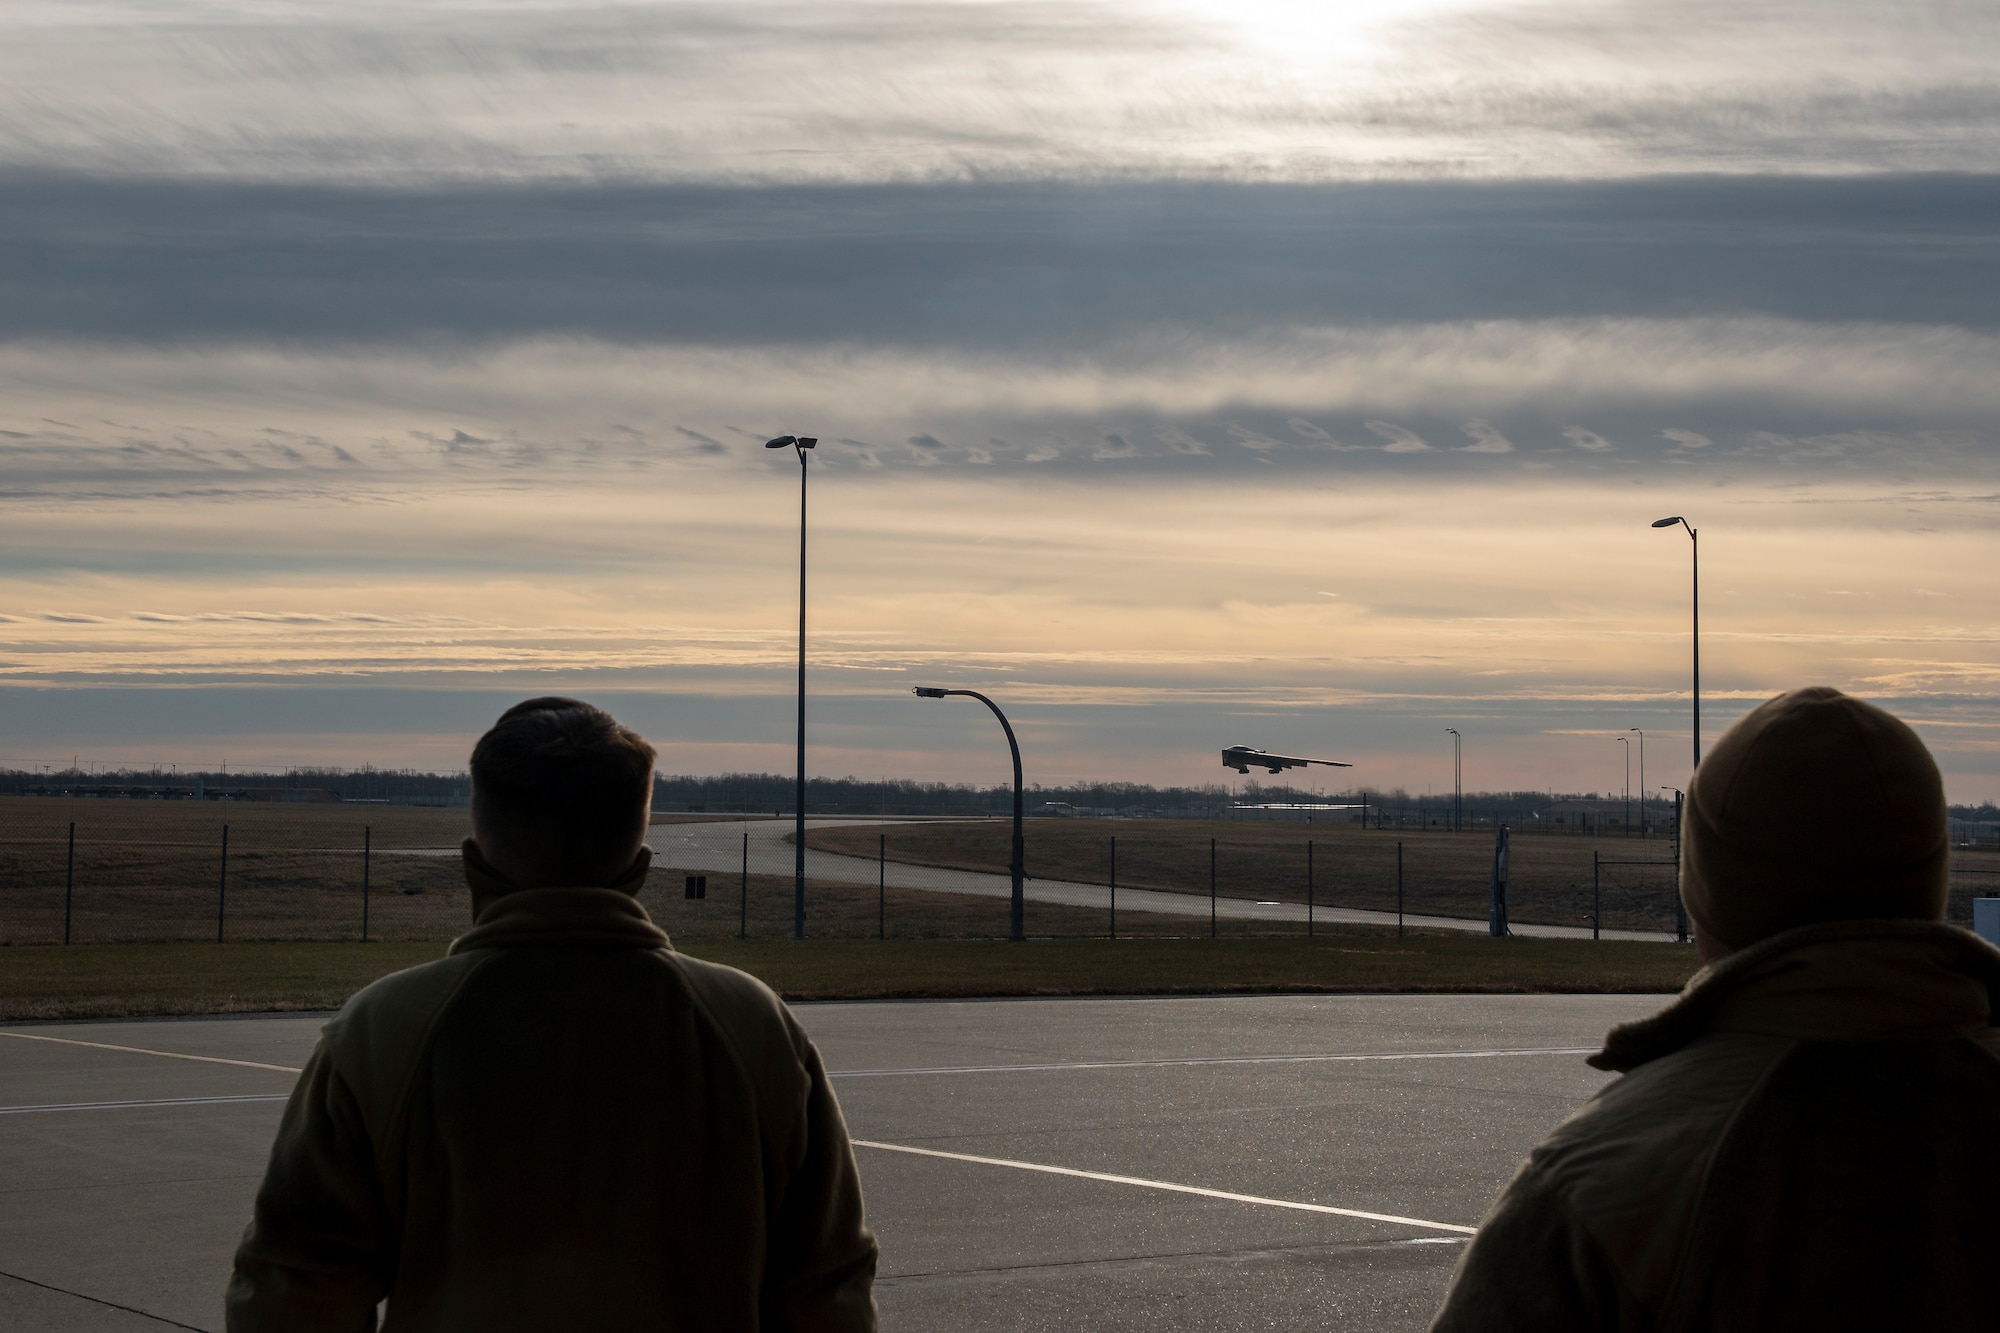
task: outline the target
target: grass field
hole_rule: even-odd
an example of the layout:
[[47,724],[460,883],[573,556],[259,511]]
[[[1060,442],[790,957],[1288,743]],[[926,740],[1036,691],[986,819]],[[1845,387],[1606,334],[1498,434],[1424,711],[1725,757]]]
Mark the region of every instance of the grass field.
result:
[[[214,940],[219,918],[225,941],[360,940],[363,920],[363,829],[369,829],[367,914],[369,939],[393,942],[447,941],[468,927],[470,906],[455,849],[468,830],[464,809],[0,798],[0,943],[59,943],[63,938],[67,878],[70,938],[80,944]],[[989,899],[891,888],[881,903],[873,887],[815,882],[809,884],[809,931],[815,936],[870,938],[884,925],[890,938],[992,938],[1006,933],[1006,904]],[[710,875],[712,897],[701,904],[684,900],[682,871],[664,863],[655,870],[641,901],[675,937],[733,937],[742,921],[740,877]],[[793,928],[793,883],[789,876],[752,875],[749,882],[748,931],[752,936],[787,937]],[[1028,927],[1042,936],[1097,934],[1106,928],[1102,913],[1031,904]],[[1128,912],[1119,921],[1123,933],[1187,933],[1188,922]],[[715,822],[704,817],[666,815],[655,823]],[[66,864],[71,820],[78,828],[74,863]],[[226,883],[221,830],[229,825]],[[444,851],[445,855],[409,855],[412,848]]]
[[[870,940],[684,940],[683,951],[750,971],[789,999],[1307,992],[1670,992],[1678,989],[1697,965],[1692,949],[1675,945],[1392,934],[1356,930],[1313,939],[1147,940],[1038,942]],[[378,976],[442,956],[442,944],[413,942],[369,944],[259,942],[221,945],[195,943],[12,947],[0,950],[0,1021],[329,1009]]]
[[[1032,877],[1102,884],[1109,880],[1112,838],[1116,837],[1119,886],[1207,894],[1211,838],[1215,845],[1216,887],[1219,896],[1303,902],[1306,894],[1307,842],[1312,842],[1314,897],[1320,904],[1394,911],[1400,847],[1405,907],[1409,912],[1478,918],[1486,914],[1494,844],[1493,831],[1458,833],[1366,829],[1354,824],[1211,821],[1036,819],[1025,824],[1026,865]],[[1529,833],[1510,838],[1510,913],[1515,921],[1588,927],[1592,913],[1593,851],[1604,861],[1598,872],[1605,927],[1672,931],[1675,925],[1675,874],[1671,839]],[[1011,827],[1007,820],[898,825],[887,831],[887,855],[900,862],[1006,874]],[[2000,854],[1986,849],[1956,849],[1949,920],[1971,922],[1971,898],[1993,893],[2000,884]],[[873,858],[879,830],[856,827],[812,830],[807,839],[813,848]],[[1666,864],[1623,865],[1634,860]]]
[[[369,842],[367,910],[369,938],[395,942],[443,942],[465,929],[469,908],[454,849],[468,829],[465,809],[323,804],[207,803],[0,797],[0,944],[60,943],[68,898],[69,938],[79,943],[213,941],[219,917],[226,940],[358,940],[362,934],[364,829]],[[1316,900],[1324,905],[1393,910],[1399,843],[1407,911],[1478,918],[1484,916],[1492,835],[1373,831],[1350,825],[1159,821],[1035,820],[1027,825],[1030,875],[1104,884],[1115,835],[1121,886],[1207,893],[1209,838],[1216,839],[1217,890],[1224,896],[1304,901],[1307,840],[1313,843]],[[1593,849],[1609,860],[1667,860],[1668,841],[1525,835],[1513,839],[1511,901],[1516,921],[1588,926]],[[1008,823],[988,820],[890,825],[888,853],[896,861],[1005,873]],[[980,938],[1005,934],[1005,903],[962,895],[890,888],[882,912],[891,938]],[[712,874],[706,904],[684,902],[678,869],[662,863],[643,900],[677,939],[733,937],[739,922],[738,876]],[[1672,866],[1605,866],[1602,877],[1606,926],[1673,929]],[[809,890],[809,932],[815,936],[864,939],[878,930],[878,902],[873,887],[817,882]],[[752,938],[790,935],[792,887],[788,876],[752,875],[747,928]],[[2000,854],[1961,850],[1955,854],[1952,920],[1970,921],[1970,897],[2000,883]],[[1027,930],[1037,936],[1095,936],[1106,930],[1102,912],[1028,903]],[[1120,934],[1177,936],[1203,931],[1205,922],[1120,911]],[[873,826],[814,831],[813,846],[873,858],[878,830]],[[715,823],[708,816],[668,816],[655,822]],[[1298,933],[1297,925],[1255,926],[1277,936]],[[1225,922],[1224,933],[1251,933],[1251,925]],[[70,822],[76,825],[75,861],[68,859]],[[222,831],[228,825],[225,880]]]

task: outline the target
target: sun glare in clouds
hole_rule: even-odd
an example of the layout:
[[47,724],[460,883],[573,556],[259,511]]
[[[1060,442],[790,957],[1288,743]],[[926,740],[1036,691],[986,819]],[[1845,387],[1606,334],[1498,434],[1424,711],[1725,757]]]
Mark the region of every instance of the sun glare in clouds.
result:
[[1446,14],[1501,8],[1489,0],[1273,0],[1166,0],[1158,6],[1162,12],[1192,18],[1234,33],[1264,55],[1302,64],[1346,64],[1378,59],[1393,49],[1397,26]]

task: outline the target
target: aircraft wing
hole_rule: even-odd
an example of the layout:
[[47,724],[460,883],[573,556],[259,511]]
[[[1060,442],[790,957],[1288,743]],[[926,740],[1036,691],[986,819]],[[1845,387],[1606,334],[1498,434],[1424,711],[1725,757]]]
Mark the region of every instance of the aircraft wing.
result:
[[1292,768],[1302,768],[1313,764],[1337,767],[1352,767],[1350,763],[1275,754],[1245,746],[1232,746],[1220,751],[1223,765],[1246,775],[1252,766],[1263,768],[1273,774]]

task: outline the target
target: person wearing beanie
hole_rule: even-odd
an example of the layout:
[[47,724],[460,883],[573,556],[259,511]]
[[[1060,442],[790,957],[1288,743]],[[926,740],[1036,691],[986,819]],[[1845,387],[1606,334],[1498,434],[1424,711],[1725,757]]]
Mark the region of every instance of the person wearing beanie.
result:
[[654,748],[599,709],[569,698],[536,698],[509,709],[472,751],[473,833],[463,848],[475,922],[441,960],[387,976],[355,995],[329,1025],[289,1099],[225,1298],[230,1333],[374,1330],[383,1301],[389,1330],[873,1333],[876,1243],[866,1227],[853,1149],[819,1054],[781,1000],[752,976],[678,954],[635,897],[646,875]]
[[1686,798],[1680,884],[1704,966],[1662,1013],[1614,1028],[1590,1064],[1620,1075],[1529,1155],[1462,1256],[1432,1331],[1713,1330],[2000,1330],[2000,1284],[1992,1279],[2000,1222],[2000,949],[1945,922],[1948,831],[1941,776],[1918,736],[1887,711],[1822,686],[1772,698],[1730,729],[1701,764]]

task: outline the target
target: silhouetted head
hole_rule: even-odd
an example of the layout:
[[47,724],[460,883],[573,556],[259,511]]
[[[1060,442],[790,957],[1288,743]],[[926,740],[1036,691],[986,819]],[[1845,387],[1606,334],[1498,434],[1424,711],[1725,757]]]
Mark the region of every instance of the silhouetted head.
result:
[[1786,929],[1824,921],[1869,918],[1942,919],[1946,900],[1948,830],[1941,776],[1928,750],[1908,726],[1882,709],[1827,687],[1810,687],[1772,698],[1733,726],[1704,758],[1686,796],[1681,889],[1687,909],[1713,941],[1734,950]]
[[509,708],[475,746],[471,760],[473,836],[487,864],[516,888],[598,886],[614,883],[633,864],[646,834],[652,794],[653,746],[598,707],[565,697],[542,697]]

